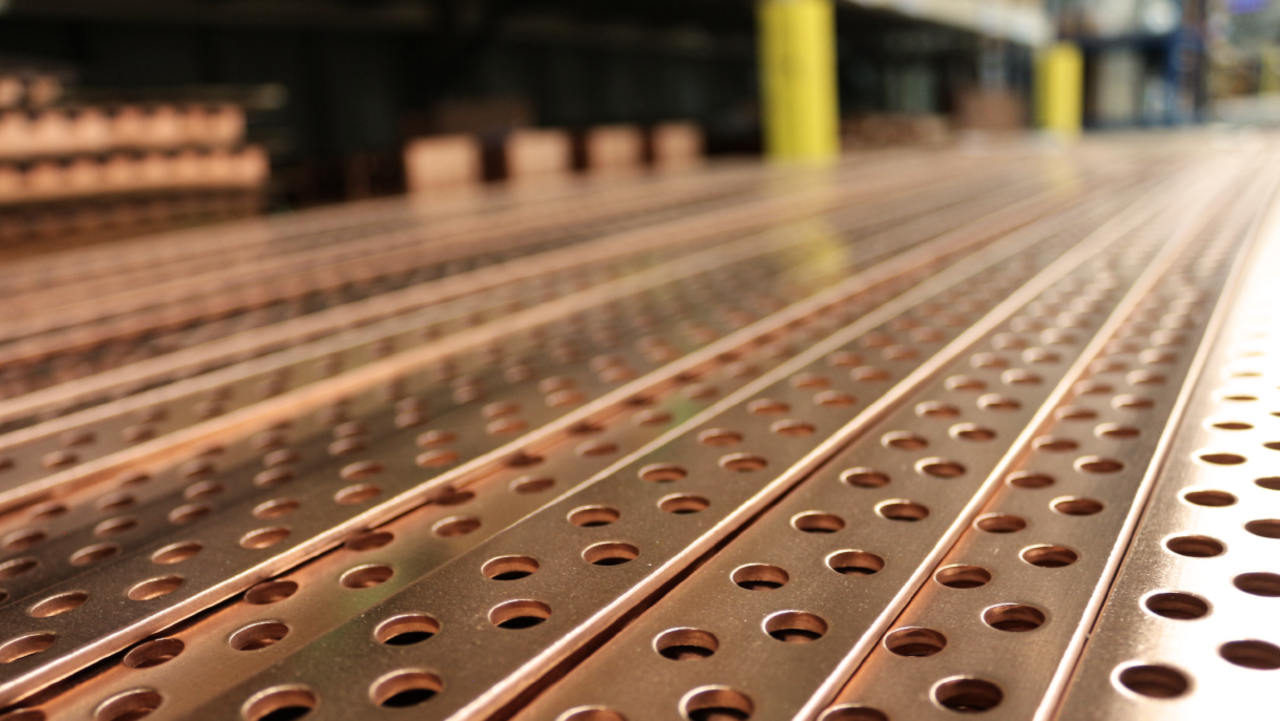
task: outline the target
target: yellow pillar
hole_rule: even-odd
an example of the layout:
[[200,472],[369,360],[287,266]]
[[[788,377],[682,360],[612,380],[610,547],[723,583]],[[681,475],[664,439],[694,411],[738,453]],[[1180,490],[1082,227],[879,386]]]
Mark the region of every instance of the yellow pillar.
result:
[[1038,114],[1041,127],[1064,138],[1073,138],[1080,134],[1083,120],[1084,66],[1082,53],[1077,46],[1068,42],[1059,42],[1049,47],[1041,53],[1038,61],[1036,91],[1038,106]]
[[759,0],[759,52],[761,68],[766,151],[770,159],[789,162],[826,163],[836,160],[839,153],[838,111],[833,0]]

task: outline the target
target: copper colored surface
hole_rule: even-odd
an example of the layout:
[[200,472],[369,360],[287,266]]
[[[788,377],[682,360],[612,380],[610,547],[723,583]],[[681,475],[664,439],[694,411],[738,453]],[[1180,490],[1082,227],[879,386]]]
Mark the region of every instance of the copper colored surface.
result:
[[[7,316],[0,339],[0,720],[387,718],[601,721],[767,719],[1164,719],[1269,709],[1267,675],[1280,669],[1280,638],[1266,621],[1280,592],[1273,448],[1271,349],[1280,175],[1272,139],[1175,135],[1094,139],[1057,151],[1021,144],[865,154],[821,174],[741,164],[621,177],[560,178],[540,154],[569,140],[529,135],[511,147],[527,178],[512,187],[368,203],[24,258],[0,269]],[[178,141],[201,133],[235,135],[235,118],[173,107],[43,120],[47,142]],[[170,164],[34,166],[37,192],[86,192],[100,184],[185,182],[211,161],[226,180],[255,173],[252,160],[172,154]],[[628,166],[641,146],[621,128],[595,138],[599,168]],[[696,140],[674,126],[650,141],[674,169]],[[0,116],[0,146],[29,131]]]

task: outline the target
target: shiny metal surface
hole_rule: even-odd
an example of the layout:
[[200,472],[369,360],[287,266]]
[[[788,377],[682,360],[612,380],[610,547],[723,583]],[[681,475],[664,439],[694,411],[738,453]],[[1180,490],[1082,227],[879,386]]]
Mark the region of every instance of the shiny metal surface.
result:
[[[1237,549],[1270,538],[1269,477],[1260,475],[1245,521],[1245,492],[1199,476],[1253,464],[1265,417],[1218,422],[1266,385],[1260,332],[1275,223],[1259,226],[1277,186],[1272,142],[1172,134],[1091,140],[1063,153],[1016,145],[872,154],[819,177],[739,165],[665,177],[524,188],[418,206],[387,201],[126,244],[117,255],[86,249],[0,271],[19,317],[1,328],[14,361],[0,367],[11,396],[0,412],[0,720],[55,719],[497,718],[602,721],[820,718],[824,721],[947,718],[1190,718],[1245,692],[1221,664],[1256,675],[1271,667],[1266,633],[1220,627],[1231,603],[1189,581],[1152,583],[1218,561],[1170,553],[1167,536],[1185,553],[1204,555],[1215,537],[1252,567],[1234,594],[1266,602],[1266,557]],[[1214,666],[1184,650],[1230,631],[1241,638],[1216,641]],[[1150,699],[1172,687],[1165,665],[1189,681],[1177,699]],[[219,232],[229,239],[225,264],[210,265]],[[1239,335],[1229,357],[1210,339]],[[1254,279],[1239,294],[1230,269]],[[1214,373],[1242,373],[1222,391]]]

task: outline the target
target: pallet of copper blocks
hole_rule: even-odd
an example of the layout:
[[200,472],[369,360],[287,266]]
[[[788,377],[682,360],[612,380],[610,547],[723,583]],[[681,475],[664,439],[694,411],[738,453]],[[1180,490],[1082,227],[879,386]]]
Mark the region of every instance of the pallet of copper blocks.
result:
[[373,718],[529,721],[823,721],[1200,719],[1216,711],[1265,717],[1268,673],[1280,662],[1280,562],[1280,420],[1275,279],[1280,276],[1280,143],[1261,136],[1164,135],[1089,139],[1066,149],[1019,143],[855,155],[823,170],[732,164],[669,175],[492,191],[453,199],[385,200],[27,257],[0,270],[7,315],[0,336],[0,721],[168,719],[243,721]]

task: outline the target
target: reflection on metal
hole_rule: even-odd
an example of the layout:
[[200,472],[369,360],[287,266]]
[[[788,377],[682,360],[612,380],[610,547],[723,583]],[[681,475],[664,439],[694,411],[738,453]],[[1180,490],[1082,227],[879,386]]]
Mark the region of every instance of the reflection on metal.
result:
[[[1262,693],[1258,675],[1280,667],[1280,640],[1261,623],[1280,584],[1268,545],[1280,532],[1273,498],[1267,357],[1279,221],[1262,222],[1280,180],[1275,151],[1238,152],[1189,136],[1080,143],[1068,155],[1040,156],[1009,145],[978,155],[892,151],[808,177],[743,166],[457,201],[434,209],[385,202],[196,234],[196,242],[139,241],[114,255],[85,250],[26,268],[46,280],[0,290],[32,313],[5,336],[51,349],[9,375],[0,411],[0,719],[340,719],[411,714],[416,718],[605,721],[820,718],[824,721],[951,718],[1193,718]],[[278,267],[298,281],[263,284]]]

